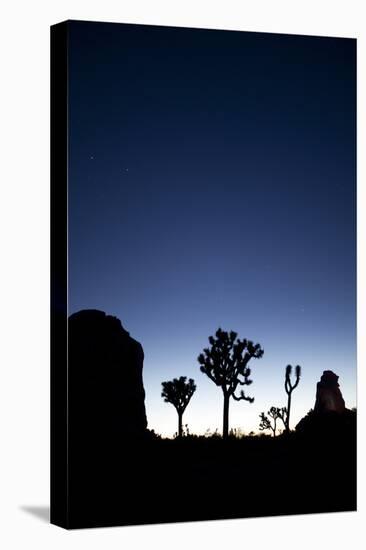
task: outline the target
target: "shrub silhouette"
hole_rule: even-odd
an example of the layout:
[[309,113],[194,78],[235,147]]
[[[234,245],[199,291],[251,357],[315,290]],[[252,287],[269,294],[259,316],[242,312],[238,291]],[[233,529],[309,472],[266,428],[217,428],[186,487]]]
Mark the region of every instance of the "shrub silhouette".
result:
[[287,423],[287,407],[283,407],[281,408],[277,408],[278,417],[282,422],[284,426],[284,427],[286,431]]
[[182,376],[178,379],[176,378],[171,381],[162,382],[163,391],[161,395],[164,399],[164,401],[170,403],[175,407],[178,414],[178,437],[182,437],[183,433],[182,422],[183,414],[190,400],[196,389],[196,386],[194,380],[190,378],[188,382],[186,377]]
[[285,390],[288,396],[287,412],[285,424],[286,428],[286,433],[289,433],[290,429],[290,419],[291,401],[292,393],[299,383],[300,378],[301,374],[301,368],[298,364],[295,368],[295,382],[293,385],[291,382],[292,365],[287,365],[285,373]]
[[221,387],[224,399],[223,416],[223,437],[228,438],[229,418],[229,408],[230,396],[238,401],[245,400],[252,403],[255,399],[245,395],[242,389],[239,396],[235,395],[238,386],[249,385],[253,382],[249,378],[251,371],[247,366],[251,358],[260,358],[263,354],[263,350],[259,344],[254,345],[251,341],[244,339],[243,340],[237,339],[237,333],[233,331],[229,333],[224,331],[219,328],[216,332],[215,337],[210,336],[209,341],[211,348],[205,348],[198,358],[200,365],[200,370],[210,378],[217,386]]
[[274,437],[276,436],[277,422],[280,418],[286,427],[286,419],[285,421],[287,409],[285,407],[281,408],[276,407],[272,406],[265,416],[264,412],[259,414],[261,422],[259,426],[259,430],[263,431],[264,430],[272,430],[273,436]]

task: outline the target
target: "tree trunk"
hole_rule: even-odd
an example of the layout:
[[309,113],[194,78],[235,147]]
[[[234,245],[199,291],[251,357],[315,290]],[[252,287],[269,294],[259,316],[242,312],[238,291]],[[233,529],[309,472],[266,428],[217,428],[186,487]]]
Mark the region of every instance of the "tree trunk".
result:
[[288,396],[287,414],[286,431],[286,433],[289,433],[290,429],[290,416],[291,398],[291,393],[289,393]]
[[179,413],[178,411],[178,437],[181,438],[183,433],[182,426],[182,421],[183,413]]
[[228,437],[229,427],[229,403],[230,395],[224,393],[224,400],[223,421],[223,438],[227,438]]

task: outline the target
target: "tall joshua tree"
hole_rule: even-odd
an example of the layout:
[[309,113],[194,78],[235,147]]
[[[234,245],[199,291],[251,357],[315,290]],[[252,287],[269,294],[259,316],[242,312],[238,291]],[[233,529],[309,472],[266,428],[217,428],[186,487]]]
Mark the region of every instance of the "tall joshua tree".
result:
[[204,373],[222,390],[224,399],[223,416],[223,437],[227,439],[229,427],[229,405],[231,397],[237,401],[244,400],[248,401],[252,403],[254,398],[246,396],[242,389],[238,397],[235,393],[238,386],[250,385],[253,381],[250,379],[251,371],[247,365],[252,358],[261,358],[264,352],[259,344],[254,345],[251,341],[244,339],[243,340],[237,339],[237,333],[233,331],[229,333],[224,331],[219,328],[216,332],[215,336],[209,336],[209,342],[212,348],[205,348],[198,358],[200,365],[200,370]]
[[286,417],[286,407],[280,408],[272,406],[265,416],[263,412],[259,415],[261,421],[259,427],[260,430],[272,430],[273,436],[274,438],[276,435],[277,426],[277,422],[280,418],[286,427],[284,418]]
[[196,386],[194,380],[190,378],[187,382],[187,377],[181,376],[179,379],[175,378],[171,381],[162,382],[162,387],[163,387],[161,396],[163,397],[165,402],[171,403],[176,409],[178,416],[178,436],[182,437],[182,422],[183,414],[190,400],[196,389]]
[[290,429],[290,421],[291,401],[292,393],[299,383],[301,374],[301,368],[298,364],[295,368],[295,380],[292,385],[291,379],[292,367],[291,365],[287,365],[285,373],[285,390],[288,396],[288,401],[286,415],[285,414],[286,420],[285,422],[286,426],[286,433],[289,433]]

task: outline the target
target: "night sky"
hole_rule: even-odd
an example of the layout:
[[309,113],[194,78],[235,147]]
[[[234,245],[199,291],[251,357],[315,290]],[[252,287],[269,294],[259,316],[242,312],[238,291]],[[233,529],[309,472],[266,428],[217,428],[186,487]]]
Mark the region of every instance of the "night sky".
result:
[[231,401],[230,426],[247,432],[258,429],[259,413],[272,405],[285,406],[284,373],[287,364],[301,364],[304,374],[293,395],[292,426],[314,406],[316,385],[324,369],[332,369],[338,376],[347,407],[356,406],[356,192],[355,147],[356,41],[343,39],[110,24],[71,22],[69,32],[69,314],[84,308],[96,308],[118,317],[131,336],[140,341],[145,351],[144,374],[148,427],[171,437],[178,427],[175,409],[161,400],[161,382],[182,375],[194,378],[198,386],[183,419],[193,433],[222,429],[222,392],[199,369],[197,357],[219,326],[263,345],[264,357],[251,363],[253,384],[245,391],[256,399],[253,403]]

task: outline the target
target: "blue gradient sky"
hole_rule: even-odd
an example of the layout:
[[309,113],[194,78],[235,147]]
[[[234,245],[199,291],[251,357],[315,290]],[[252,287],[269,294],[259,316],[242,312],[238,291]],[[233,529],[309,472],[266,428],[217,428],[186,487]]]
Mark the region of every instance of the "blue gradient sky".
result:
[[293,396],[292,422],[293,426],[314,404],[316,384],[325,368],[337,372],[347,407],[356,406],[356,390],[355,79],[355,40],[74,22],[70,23],[69,204],[69,314],[84,308],[97,308],[119,317],[130,334],[142,343],[145,352],[144,379],[149,427],[171,436],[176,430],[177,419],[174,408],[161,400],[161,382],[183,374],[196,379],[197,389],[183,419],[194,433],[222,427],[222,393],[199,369],[197,357],[218,326],[260,343],[264,349],[264,358],[252,362],[253,384],[247,389],[256,402],[231,402],[230,426],[257,431],[259,414],[273,405],[285,406],[284,371],[287,363],[302,365],[303,377]]

